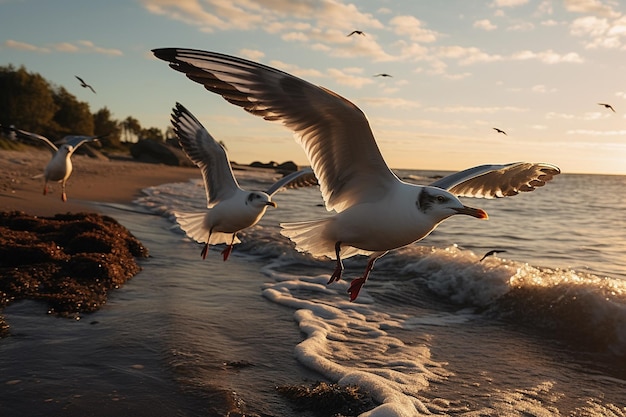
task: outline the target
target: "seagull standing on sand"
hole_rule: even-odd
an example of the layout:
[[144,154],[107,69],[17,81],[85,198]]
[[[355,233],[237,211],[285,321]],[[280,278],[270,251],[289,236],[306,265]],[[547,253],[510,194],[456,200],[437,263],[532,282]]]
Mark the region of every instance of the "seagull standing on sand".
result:
[[[40,141],[47,145],[52,154],[52,158],[46,166],[43,175],[45,181],[43,192],[45,196],[48,192],[48,182],[60,182],[62,187],[62,192],[61,197],[63,202],[67,201],[66,188],[66,183],[73,171],[73,167],[71,157],[78,147],[85,143],[99,140],[102,136],[80,136],[76,135],[63,137],[63,144],[58,147],[47,138],[37,134],[14,128],[8,128],[14,132],[18,139],[30,141]],[[6,131],[7,128],[3,127]]]
[[228,259],[234,244],[240,243],[237,233],[258,223],[264,214],[268,206],[277,207],[270,197],[286,186],[306,186],[315,184],[317,181],[311,169],[304,169],[285,176],[270,187],[266,192],[258,191],[247,191],[240,188],[235,178],[225,149],[214,139],[197,119],[178,102],[172,112],[172,125],[182,147],[187,156],[202,172],[206,194],[208,211],[197,213],[174,212],[176,220],[188,237],[205,245],[201,253],[203,260],[207,255],[209,245],[224,243],[228,246],[222,252],[224,262]]
[[81,77],[77,76],[75,76],[80,82],[81,83],[81,87],[85,88],[89,88],[95,95],[96,93],[93,87],[85,82]]
[[464,206],[455,194],[488,197],[511,195],[540,186],[560,172],[556,166],[545,164],[516,163],[505,165],[483,165],[445,177],[428,186],[416,185],[401,181],[389,168],[382,157],[365,115],[353,103],[333,92],[271,67],[243,59],[218,53],[180,48],[153,49],[156,57],[169,62],[171,67],[228,101],[268,120],[281,122],[293,131],[297,142],[303,147],[318,180],[326,208],[337,213],[325,219],[281,224],[283,235],[295,242],[297,250],[318,257],[336,258],[336,265],[328,284],[340,280],[343,270],[342,259],[359,254],[370,255],[363,275],[351,281],[348,291],[351,301],[355,300],[378,258],[390,251],[424,239],[440,222],[453,215],[462,214],[481,219],[489,217],[483,209]]
[[609,109],[614,112],[615,112],[614,107],[613,109],[612,105],[605,103],[599,103],[597,104],[603,106],[608,109]]

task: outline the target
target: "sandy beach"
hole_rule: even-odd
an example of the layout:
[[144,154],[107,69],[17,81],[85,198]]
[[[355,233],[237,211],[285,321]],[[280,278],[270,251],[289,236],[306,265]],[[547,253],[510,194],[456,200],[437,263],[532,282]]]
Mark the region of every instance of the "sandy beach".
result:
[[92,212],[98,210],[89,202],[98,202],[121,203],[130,202],[140,194],[141,189],[155,185],[173,182],[184,182],[192,178],[200,178],[200,171],[194,167],[178,167],[140,162],[136,162],[131,159],[121,159],[100,160],[81,155],[72,156],[74,170],[67,184],[68,202],[61,201],[61,185],[56,183],[50,184],[48,195],[43,195],[44,178],[32,178],[42,173],[50,158],[50,153],[46,150],[33,150],[24,151],[0,150],[0,211],[22,211],[33,216],[49,216],[59,213]]

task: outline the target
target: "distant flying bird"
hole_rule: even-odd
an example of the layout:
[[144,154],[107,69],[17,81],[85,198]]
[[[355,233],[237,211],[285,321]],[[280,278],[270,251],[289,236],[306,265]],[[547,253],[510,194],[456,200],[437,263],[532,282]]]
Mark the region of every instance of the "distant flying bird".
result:
[[486,258],[490,256],[494,255],[498,253],[506,252],[506,250],[492,250],[488,252],[478,261],[481,262]]
[[439,179],[427,186],[415,185],[400,180],[383,159],[366,117],[358,107],[338,94],[276,69],[240,58],[214,52],[177,48],[153,49],[155,56],[170,63],[170,67],[234,104],[257,116],[282,123],[293,131],[296,141],[303,147],[318,180],[326,209],[337,213],[322,219],[281,224],[281,233],[293,241],[300,252],[307,252],[314,256],[336,259],[335,267],[328,284],[340,280],[344,269],[342,259],[359,254],[370,256],[363,275],[351,281],[348,291],[351,301],[355,300],[378,259],[389,251],[409,245],[424,238],[448,217],[459,214],[485,219],[489,216],[484,210],[465,206],[456,196],[499,197],[514,195],[522,191],[532,191],[561,172],[551,164],[519,163],[477,166]]
[[224,262],[228,259],[234,244],[240,243],[237,233],[258,223],[264,214],[268,206],[277,207],[271,198],[278,191],[289,186],[308,186],[318,183],[311,169],[306,169],[287,175],[275,183],[265,192],[244,190],[240,188],[233,173],[225,148],[213,138],[199,121],[181,104],[177,103],[171,114],[173,128],[185,153],[194,164],[200,168],[204,182],[208,211],[197,213],[174,212],[176,220],[189,238],[205,245],[201,253],[202,259],[206,258],[210,244],[226,243],[226,247],[222,252]]
[[349,34],[346,36],[349,37],[355,34],[365,36],[365,33],[362,31],[358,30],[354,30]]
[[498,128],[494,127],[493,128],[496,132],[501,133],[505,135],[506,135],[508,134],[504,131]]
[[43,173],[44,180],[45,180],[43,192],[45,196],[48,192],[48,182],[61,182],[62,190],[61,198],[63,202],[67,201],[66,188],[66,183],[73,171],[73,166],[71,161],[71,157],[78,147],[85,143],[99,140],[99,139],[107,135],[95,136],[81,136],[77,135],[67,136],[62,139],[62,144],[58,147],[47,138],[37,134],[18,129],[2,127],[5,130],[12,130],[16,135],[18,139],[34,142],[43,142],[49,149],[52,153],[52,158],[46,166]]
[[374,77],[392,77],[392,75],[385,73],[381,73],[374,75]]
[[81,83],[81,87],[87,88],[91,89],[91,90],[94,94],[96,93],[92,86],[86,83],[81,77],[77,76],[75,76],[80,82]]
[[614,108],[609,104],[605,103],[598,103],[598,105],[604,106],[604,107],[613,111],[614,112],[615,112]]

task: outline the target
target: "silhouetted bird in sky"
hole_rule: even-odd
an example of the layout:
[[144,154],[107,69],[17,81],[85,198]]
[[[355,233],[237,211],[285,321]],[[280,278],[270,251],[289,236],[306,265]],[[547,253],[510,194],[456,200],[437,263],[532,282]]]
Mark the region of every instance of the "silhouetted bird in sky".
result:
[[374,75],[374,77],[392,77],[392,75],[385,73],[381,73]]
[[80,82],[82,87],[91,89],[91,90],[94,94],[96,93],[92,86],[86,83],[81,77],[75,76]]
[[504,131],[498,128],[495,127],[493,128],[496,132],[501,133],[505,135],[506,135],[508,134]]
[[603,106],[608,109],[609,109],[614,112],[615,112],[614,108],[609,104],[605,103],[599,103],[597,104]]
[[481,262],[486,258],[490,256],[494,255],[498,253],[506,252],[506,250],[492,250],[488,252],[480,259],[479,263],[480,262]]
[[346,36],[349,37],[355,34],[365,36],[364,32],[359,30],[354,30],[349,34]]

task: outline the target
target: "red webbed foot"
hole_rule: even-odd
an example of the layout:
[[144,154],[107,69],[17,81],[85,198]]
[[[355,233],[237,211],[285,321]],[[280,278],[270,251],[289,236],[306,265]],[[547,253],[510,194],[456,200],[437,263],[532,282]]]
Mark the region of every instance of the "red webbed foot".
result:
[[227,260],[229,256],[232,251],[233,247],[232,245],[227,245],[225,249],[221,252],[223,256],[223,260],[225,261]]
[[341,280],[341,278],[343,270],[343,266],[339,263],[338,264],[330,278],[327,284],[327,285],[337,281]]
[[350,300],[351,302],[355,300],[358,296],[362,286],[363,286],[366,280],[365,276],[360,278],[357,278],[351,281],[351,285],[347,291],[350,295]]

